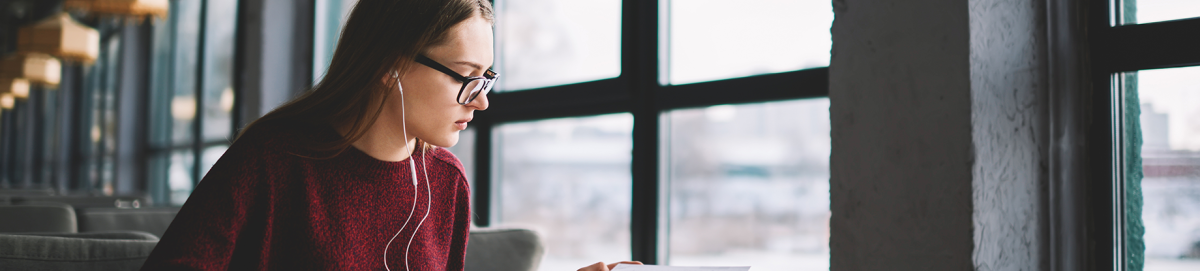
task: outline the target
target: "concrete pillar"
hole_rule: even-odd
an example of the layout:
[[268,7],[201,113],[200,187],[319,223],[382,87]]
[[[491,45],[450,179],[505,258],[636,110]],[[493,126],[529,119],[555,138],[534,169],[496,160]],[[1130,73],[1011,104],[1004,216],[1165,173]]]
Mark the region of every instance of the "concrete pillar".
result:
[[1043,269],[1043,230],[1044,136],[1044,3],[1037,0],[834,0],[835,19],[832,30],[833,48],[830,70],[831,132],[833,149],[831,159],[831,270],[1022,270]]

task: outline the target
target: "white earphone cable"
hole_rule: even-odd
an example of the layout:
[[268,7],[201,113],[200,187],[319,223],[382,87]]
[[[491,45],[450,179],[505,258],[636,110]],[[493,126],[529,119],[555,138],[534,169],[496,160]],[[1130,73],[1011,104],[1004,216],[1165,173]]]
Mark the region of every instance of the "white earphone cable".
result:
[[[403,230],[411,219],[412,215],[415,211],[415,207],[417,196],[418,181],[415,166],[415,161],[410,157],[409,162],[412,175],[413,190],[414,196],[409,214],[401,228],[389,241],[385,246],[385,250],[383,256],[386,271],[391,271],[387,262],[387,252],[390,246],[390,244]],[[402,119],[402,126],[406,151],[411,155],[411,148],[408,143],[407,136],[406,122],[405,117],[406,113],[404,109],[404,99],[402,87],[397,79],[397,87],[401,95]],[[408,250],[406,245],[405,266],[407,271],[409,269],[408,258],[407,254]],[[397,76],[394,72],[392,78],[396,79]],[[427,187],[428,183],[427,171],[426,174]],[[415,229],[413,234],[415,237],[416,231]],[[426,218],[428,215],[428,206],[427,211]],[[410,239],[409,245],[411,245],[411,237]],[[418,224],[418,231],[420,225]]]
[[[427,218],[430,213],[431,203],[431,190],[429,182],[429,178],[427,173],[427,169],[425,161],[425,154],[426,150],[424,146],[422,146],[422,166],[425,177],[427,192],[427,204],[426,213],[420,222],[419,222],[414,230],[412,235],[410,235],[410,239],[405,249],[406,265],[408,264],[408,256],[409,248],[416,234],[420,229],[423,223]],[[416,199],[414,196],[414,204]]]

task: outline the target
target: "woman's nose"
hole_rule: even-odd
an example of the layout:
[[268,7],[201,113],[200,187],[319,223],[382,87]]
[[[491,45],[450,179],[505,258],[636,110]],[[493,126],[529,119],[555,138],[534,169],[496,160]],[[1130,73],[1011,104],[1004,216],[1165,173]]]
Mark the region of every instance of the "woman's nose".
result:
[[485,110],[488,108],[489,104],[488,99],[486,95],[481,95],[466,105],[467,106],[476,110],[481,111]]

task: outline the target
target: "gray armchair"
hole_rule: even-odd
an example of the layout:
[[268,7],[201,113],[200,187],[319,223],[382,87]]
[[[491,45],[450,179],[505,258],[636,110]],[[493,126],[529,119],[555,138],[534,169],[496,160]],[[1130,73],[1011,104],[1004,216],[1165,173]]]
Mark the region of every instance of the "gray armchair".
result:
[[0,262],[0,269],[37,271],[46,270],[77,270],[114,271],[139,270],[159,239],[148,233],[134,232],[96,232],[94,233],[40,233],[18,234],[0,234]]
[[465,259],[466,257],[465,271],[536,271],[544,253],[544,248],[537,234],[531,230],[510,228],[471,228]]
[[138,208],[93,207],[76,209],[76,216],[78,220],[78,231],[83,232],[110,231],[138,231],[147,232],[158,236],[162,236],[178,212],[180,207],[160,207]]
[[0,224],[0,233],[45,232],[57,232],[72,233],[77,232],[77,222],[74,210],[70,205],[62,203],[48,202],[28,202],[18,205],[0,205],[0,218],[3,218],[5,222]]

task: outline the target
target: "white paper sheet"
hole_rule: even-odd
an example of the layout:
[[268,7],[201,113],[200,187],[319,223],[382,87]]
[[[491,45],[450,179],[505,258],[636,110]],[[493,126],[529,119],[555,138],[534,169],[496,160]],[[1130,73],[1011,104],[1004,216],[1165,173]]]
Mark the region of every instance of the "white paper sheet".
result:
[[611,271],[747,271],[751,268],[748,266],[726,267],[699,267],[677,266],[640,265],[619,264]]

